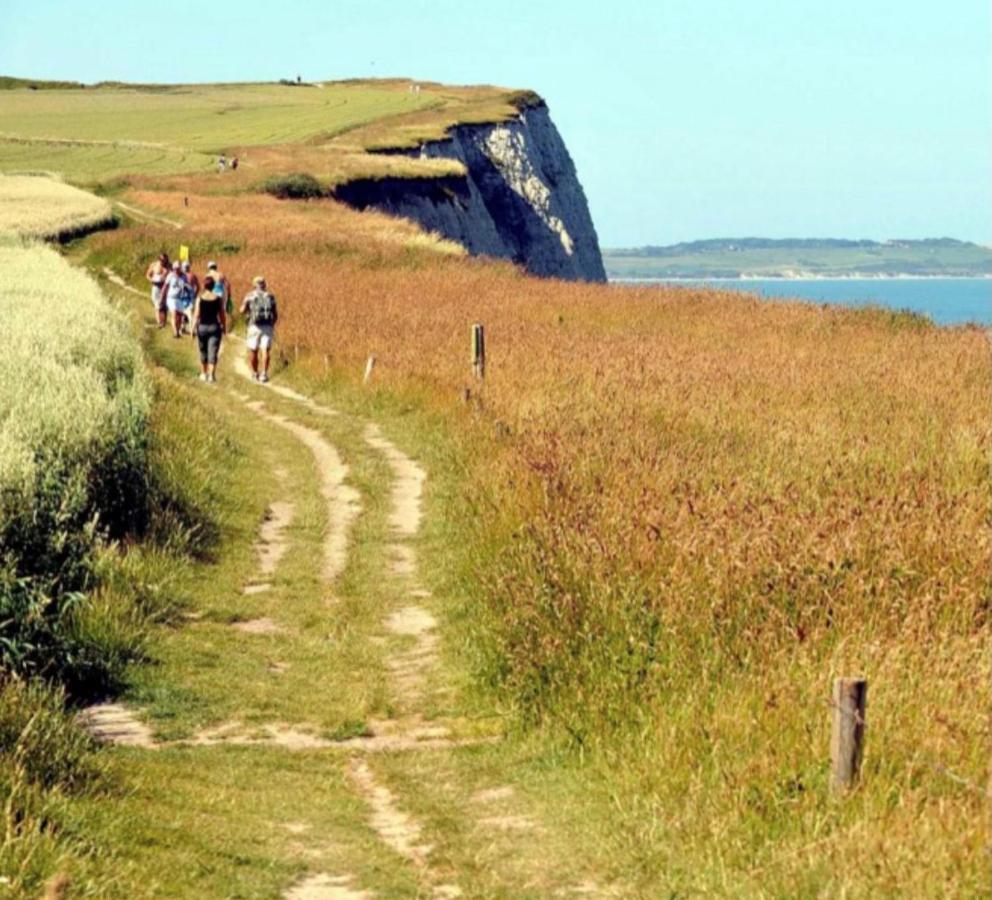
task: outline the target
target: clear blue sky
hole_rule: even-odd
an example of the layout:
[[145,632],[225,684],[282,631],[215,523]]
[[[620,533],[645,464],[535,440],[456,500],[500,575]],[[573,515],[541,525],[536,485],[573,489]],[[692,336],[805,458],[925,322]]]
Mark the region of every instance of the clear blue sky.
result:
[[987,0],[609,0],[510,0],[481,4],[466,0],[281,0],[277,4],[246,0],[57,2],[53,0],[3,0],[0,4],[0,73],[35,77],[156,81],[266,80],[299,74],[312,79],[398,75],[455,83],[491,83],[535,89],[545,97],[576,161],[603,245],[633,245],[720,236],[960,237],[992,244],[992,4]]

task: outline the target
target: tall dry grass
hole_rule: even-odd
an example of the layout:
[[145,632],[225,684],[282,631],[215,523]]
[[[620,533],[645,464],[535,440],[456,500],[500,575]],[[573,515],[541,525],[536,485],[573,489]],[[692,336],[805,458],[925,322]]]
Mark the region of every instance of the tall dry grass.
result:
[[[522,720],[564,735],[606,771],[619,846],[685,891],[783,895],[964,894],[981,884],[990,678],[990,368],[987,335],[977,328],[939,329],[905,314],[766,302],[713,291],[567,284],[526,278],[507,265],[451,258],[401,242],[376,239],[386,222],[324,202],[294,206],[266,198],[197,198],[191,209],[193,241],[228,240],[241,251],[223,262],[237,286],[262,271],[281,302],[280,343],[309,350],[358,377],[365,356],[375,353],[380,388],[418,392],[470,437],[468,493],[480,518],[471,536],[485,590],[475,597],[473,638],[483,673],[519,711]],[[850,804],[832,806],[825,798],[831,677],[855,672],[870,678],[870,729],[864,788]],[[469,416],[455,399],[469,377],[467,336],[473,320],[486,324],[489,358],[479,414]],[[127,248],[113,235],[100,240],[138,272],[158,235],[149,229]],[[139,200],[173,211],[182,198],[147,193]]]

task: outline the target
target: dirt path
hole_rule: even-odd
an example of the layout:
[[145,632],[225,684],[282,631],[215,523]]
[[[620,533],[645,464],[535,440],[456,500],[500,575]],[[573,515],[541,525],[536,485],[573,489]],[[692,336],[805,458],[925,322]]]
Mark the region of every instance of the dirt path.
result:
[[[293,561],[300,530],[319,527],[306,522],[306,490],[319,493],[322,520],[320,585],[329,592],[347,569],[360,518],[377,504],[364,501],[352,480],[354,469],[379,472],[374,481],[360,481],[365,491],[381,491],[389,506],[375,516],[374,534],[364,536],[380,569],[371,576],[384,586],[367,640],[377,650],[371,657],[384,671],[388,702],[351,732],[333,733],[311,721],[279,721],[278,706],[192,730],[191,737],[157,742],[139,710],[106,703],[82,712],[81,721],[98,740],[142,750],[162,748],[155,758],[170,757],[164,750],[216,754],[221,747],[257,748],[260,753],[292,753],[297,760],[328,760],[357,805],[351,831],[386,855],[417,886],[414,893],[383,893],[369,877],[368,862],[322,851],[326,837],[310,833],[308,825],[290,822],[308,850],[306,870],[280,887],[285,900],[357,900],[392,896],[459,897],[464,893],[481,896],[470,875],[452,866],[448,850],[436,847],[438,830],[446,822],[457,822],[465,860],[497,858],[544,835],[525,799],[498,775],[454,795],[445,780],[455,777],[457,755],[496,742],[491,732],[470,730],[437,700],[450,692],[439,658],[441,644],[433,597],[420,580],[419,553],[428,475],[423,466],[389,439],[377,423],[359,421],[277,382],[263,385],[251,381],[241,346],[228,344],[217,387],[196,385],[192,390],[218,391],[303,448],[315,467],[302,483],[298,464],[294,480],[274,469],[274,491],[253,541],[255,566],[241,586],[246,615],[225,620],[223,628],[247,642],[271,642],[270,678],[290,679],[301,647],[300,623],[279,613],[281,570]],[[327,594],[293,597],[294,605],[329,623],[342,613],[340,602],[327,605]],[[591,881],[560,881],[547,896],[582,893],[605,896]],[[313,685],[313,702],[316,706],[334,685]],[[145,295],[107,271],[108,279],[145,300]],[[369,674],[356,669],[351,676],[359,681]],[[193,615],[189,627],[199,626],[199,614]],[[171,350],[177,345],[152,336]],[[347,434],[343,444],[334,435]]]
[[257,401],[247,401],[245,406],[271,423],[289,432],[310,450],[318,469],[321,485],[321,493],[326,503],[327,527],[324,543],[323,579],[331,584],[343,571],[347,561],[348,536],[350,527],[360,509],[360,499],[357,491],[346,483],[348,468],[342,461],[336,449],[317,431],[279,414],[270,412],[265,405]]

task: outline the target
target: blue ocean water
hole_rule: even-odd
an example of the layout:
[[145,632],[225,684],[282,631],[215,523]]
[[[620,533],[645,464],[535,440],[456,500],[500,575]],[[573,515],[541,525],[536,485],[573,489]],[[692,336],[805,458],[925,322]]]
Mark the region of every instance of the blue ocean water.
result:
[[941,325],[955,325],[969,323],[992,325],[992,279],[905,279],[880,279],[741,280],[735,279],[705,280],[675,280],[661,279],[649,283],[668,283],[677,285],[702,284],[720,289],[756,293],[769,298],[797,298],[814,302],[853,306],[869,304],[922,313]]

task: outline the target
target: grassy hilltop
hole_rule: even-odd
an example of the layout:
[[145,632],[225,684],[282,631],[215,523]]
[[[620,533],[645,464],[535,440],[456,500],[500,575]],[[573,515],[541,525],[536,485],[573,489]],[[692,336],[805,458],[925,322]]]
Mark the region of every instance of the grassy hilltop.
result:
[[415,93],[407,80],[357,81],[295,84],[151,85],[110,84],[87,87],[55,83],[33,91],[25,80],[0,81],[0,172],[57,172],[77,183],[93,184],[127,175],[155,176],[212,172],[218,154],[239,155],[244,166],[229,180],[242,187],[289,168],[310,173],[329,186],[351,177],[452,174],[445,163],[371,156],[369,149],[415,146],[421,140],[441,137],[448,126],[457,123],[499,121],[513,115],[520,103],[531,101],[533,94],[488,87],[460,88],[420,83]]
[[[33,701],[18,693],[0,703],[0,746],[11,760],[0,781],[12,797],[0,859],[29,897],[50,872],[66,871],[80,896],[283,896],[302,876],[322,872],[381,897],[434,896],[454,880],[468,897],[632,896],[869,897],[973,896],[984,890],[990,686],[990,377],[987,336],[980,328],[938,328],[910,314],[777,303],[715,290],[573,284],[530,278],[507,263],[471,257],[411,224],[316,197],[304,203],[267,195],[265,183],[305,172],[325,187],[361,173],[436,175],[423,161],[367,152],[441,134],[452,121],[497,121],[531,97],[493,88],[353,82],[318,85],[119,86],[0,91],[0,169],[56,169],[70,181],[98,185],[121,225],[68,245],[71,260],[124,284],[103,286],[134,321],[153,374],[146,497],[164,516],[113,544],[80,526],[76,612],[93,655],[117,653],[113,681],[154,738],[193,744],[102,751],[96,788],[80,787],[71,737],[60,769],[25,732]],[[262,271],[281,303],[275,391],[239,380],[231,345],[216,390],[195,382],[189,346],[152,329],[143,272],[155,253],[189,245],[196,265],[217,257],[240,296]],[[437,617],[437,661],[415,715],[477,745],[369,754],[362,771],[337,744],[403,718],[412,703],[391,654],[420,652],[413,634],[382,629],[413,587],[389,525],[391,457],[369,451],[370,422],[426,470],[417,599]],[[831,680],[859,673],[871,681],[863,782],[844,800],[828,793]],[[334,443],[359,502],[344,571],[330,588],[319,580],[322,542],[336,523],[323,504],[327,470],[309,452],[322,441]],[[245,593],[257,531],[274,502],[296,505],[288,552],[266,595]],[[419,825],[413,864],[377,839],[361,798],[370,773]],[[485,381],[474,380],[467,359],[471,323],[485,323],[489,358]],[[315,742],[291,752],[266,740],[271,728]],[[214,153],[241,154],[238,173],[214,171]],[[17,303],[36,295],[23,265]],[[49,699],[45,721],[72,732]],[[0,382],[1,414],[20,385]]]

